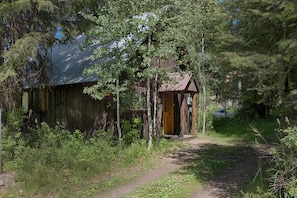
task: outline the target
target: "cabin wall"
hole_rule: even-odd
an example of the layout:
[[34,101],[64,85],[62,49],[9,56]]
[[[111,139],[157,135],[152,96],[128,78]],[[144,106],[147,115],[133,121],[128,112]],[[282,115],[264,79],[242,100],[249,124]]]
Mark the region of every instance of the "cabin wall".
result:
[[114,124],[115,112],[112,107],[113,101],[111,97],[107,97],[100,101],[92,99],[89,95],[83,94],[83,85],[75,85],[73,86],[61,86],[49,89],[34,89],[29,92],[29,109],[33,109],[33,116],[38,119],[39,122],[47,122],[50,126],[61,125],[71,131],[78,129],[88,137],[92,137],[97,130],[109,130],[114,134]]

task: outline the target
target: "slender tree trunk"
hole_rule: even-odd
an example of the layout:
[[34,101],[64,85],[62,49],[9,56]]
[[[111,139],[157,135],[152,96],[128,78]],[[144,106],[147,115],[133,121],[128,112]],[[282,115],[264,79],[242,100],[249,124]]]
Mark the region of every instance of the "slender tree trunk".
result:
[[[150,93],[151,89],[150,90],[151,83],[149,75],[147,78],[147,108],[148,124],[149,132],[148,130],[149,135],[148,140],[148,150],[150,150],[152,146],[153,127],[152,119],[151,104],[151,97]],[[151,34],[149,34],[148,41],[148,51],[150,50],[151,38]],[[147,67],[149,68],[151,63],[149,61]]]
[[116,97],[117,103],[117,112],[116,110],[117,118],[117,128],[119,141],[121,141],[122,137],[122,135],[120,123],[120,100],[119,85],[119,79],[117,79],[116,82],[117,91],[116,95],[117,99]]
[[152,146],[152,139],[153,127],[151,113],[151,107],[150,96],[151,98],[150,93],[150,79],[148,76],[147,81],[147,110],[148,124],[149,132],[148,130],[149,135],[148,140],[148,150],[150,150]]
[[157,120],[156,122],[157,118],[157,90],[158,92],[157,87],[158,74],[156,74],[155,77],[153,84],[154,85],[153,88],[154,86],[153,97],[153,133],[154,137],[157,137],[157,124],[156,126]]
[[203,111],[203,117],[202,134],[205,135],[206,131],[206,110],[207,112],[206,105],[206,87],[205,83],[206,85],[205,78],[205,71],[204,58],[205,54],[203,53],[205,53],[204,48],[205,47],[204,44],[204,33],[202,33],[202,66],[201,64],[202,68],[202,81],[203,97],[203,107],[202,105]]

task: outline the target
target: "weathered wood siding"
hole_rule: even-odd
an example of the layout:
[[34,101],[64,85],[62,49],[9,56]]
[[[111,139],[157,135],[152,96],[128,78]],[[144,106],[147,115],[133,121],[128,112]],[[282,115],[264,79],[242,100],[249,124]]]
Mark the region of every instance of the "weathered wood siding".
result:
[[95,131],[100,130],[109,130],[114,132],[114,121],[115,115],[111,105],[113,101],[111,97],[107,97],[101,101],[92,99],[89,95],[83,94],[83,85],[73,85],[71,86],[61,86],[48,89],[34,89],[29,92],[29,109],[33,109],[33,116],[38,119],[39,122],[47,122],[50,126],[54,126],[58,124],[63,126],[67,129],[71,131],[78,129],[88,137],[93,136]]

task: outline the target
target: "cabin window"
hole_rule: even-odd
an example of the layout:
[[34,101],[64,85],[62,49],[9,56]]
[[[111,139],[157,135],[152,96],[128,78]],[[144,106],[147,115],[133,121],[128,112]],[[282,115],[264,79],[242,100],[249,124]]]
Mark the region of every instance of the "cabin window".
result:
[[40,106],[40,110],[43,111],[47,111],[48,109],[48,91],[45,89],[41,89],[39,92],[39,99],[40,103],[39,101]]

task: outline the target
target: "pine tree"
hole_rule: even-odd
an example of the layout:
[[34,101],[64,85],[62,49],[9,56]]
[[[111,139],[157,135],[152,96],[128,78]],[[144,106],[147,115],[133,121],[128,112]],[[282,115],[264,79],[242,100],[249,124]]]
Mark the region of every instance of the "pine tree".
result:
[[[267,108],[276,107],[284,103],[286,97],[293,97],[296,87],[293,79],[296,77],[296,60],[293,52],[296,48],[296,32],[295,32],[297,16],[296,14],[297,4],[291,1],[265,1],[267,0],[257,1],[256,0],[246,2],[230,1],[224,3],[225,8],[228,12],[230,16],[229,23],[229,27],[230,33],[234,36],[230,43],[229,48],[225,54],[229,57],[229,61],[236,69],[241,71],[241,76],[246,94],[256,91],[258,95],[253,102],[255,104],[261,104]],[[235,51],[229,49],[237,49]],[[291,101],[295,105],[295,101]]]

